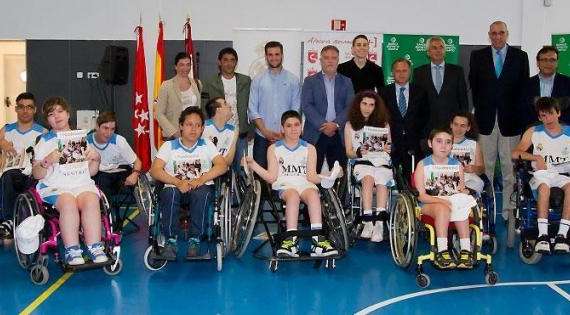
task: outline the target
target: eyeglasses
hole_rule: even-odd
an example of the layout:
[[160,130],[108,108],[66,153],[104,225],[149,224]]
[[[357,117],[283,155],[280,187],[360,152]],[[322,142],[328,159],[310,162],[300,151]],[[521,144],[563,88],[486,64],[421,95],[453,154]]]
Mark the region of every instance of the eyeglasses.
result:
[[545,62],[554,63],[558,61],[557,59],[553,58],[539,58],[540,63],[541,62]]
[[35,109],[35,106],[33,105],[16,105],[15,108],[17,110],[26,110],[31,111]]

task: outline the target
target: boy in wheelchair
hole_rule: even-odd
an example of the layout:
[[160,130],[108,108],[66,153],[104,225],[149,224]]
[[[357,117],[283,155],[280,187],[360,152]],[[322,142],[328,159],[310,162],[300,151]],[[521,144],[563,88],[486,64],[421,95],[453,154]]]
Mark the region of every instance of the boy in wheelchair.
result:
[[219,152],[224,158],[227,165],[232,165],[235,154],[236,144],[238,137],[238,133],[235,126],[228,123],[228,121],[232,118],[233,114],[229,105],[228,105],[223,97],[217,97],[212,99],[206,104],[205,108],[208,118],[205,122],[203,137],[213,142],[216,146]]
[[213,200],[214,186],[213,180],[227,171],[227,164],[212,142],[203,138],[202,134],[204,127],[204,115],[199,107],[188,107],[180,114],[179,123],[181,137],[166,142],[161,146],[151,167],[150,174],[156,180],[164,184],[164,188],[159,193],[159,207],[162,214],[162,230],[167,240],[166,245],[161,255],[167,260],[175,260],[177,255],[177,225],[180,206],[184,204],[189,205],[190,215],[192,223],[188,245],[187,258],[197,257],[200,246],[200,241],[208,226],[209,217],[207,218],[209,203]]
[[[267,154],[268,164],[267,171],[250,157],[246,157],[247,166],[272,185],[272,189],[279,192],[279,196],[285,203],[286,228],[288,233],[297,231],[300,201],[304,202],[307,206],[310,219],[311,230],[316,231],[322,230],[322,218],[320,197],[317,186],[323,179],[316,174],[316,151],[314,146],[300,139],[302,130],[301,115],[296,111],[290,110],[283,113],[281,117],[281,122],[284,138],[269,146]],[[338,250],[333,247],[328,239],[324,235],[312,236],[311,257],[325,257],[338,255]],[[293,235],[285,238],[277,251],[277,255],[283,257],[299,257],[298,250],[298,237]]]
[[[432,154],[419,162],[414,175],[415,184],[419,194],[418,201],[422,203],[422,213],[434,218],[437,241],[437,251],[435,263],[440,269],[450,269],[455,268],[468,269],[473,267],[469,229],[469,217],[470,209],[476,205],[475,199],[469,195],[464,183],[464,172],[460,162],[450,156],[453,143],[453,135],[450,129],[433,129],[428,138],[428,145],[432,150]],[[448,227],[450,222],[454,222],[458,233],[461,251],[457,263],[448,249]]]
[[[561,112],[559,103],[555,98],[543,97],[536,101],[535,106],[539,119],[543,123],[526,130],[517,146],[512,153],[512,158],[516,160],[520,159],[530,161],[534,171],[533,176],[529,183],[534,195],[538,195],[537,204],[538,238],[534,250],[539,253],[550,253],[550,239],[548,235],[548,213],[551,188],[556,187],[561,188],[564,192],[564,201],[562,215],[555,241],[554,248],[555,252],[569,253],[567,235],[570,224],[570,178],[567,174],[570,170],[570,154],[568,150],[570,143],[570,127],[561,124],[559,120]],[[526,151],[533,145],[532,154]]]

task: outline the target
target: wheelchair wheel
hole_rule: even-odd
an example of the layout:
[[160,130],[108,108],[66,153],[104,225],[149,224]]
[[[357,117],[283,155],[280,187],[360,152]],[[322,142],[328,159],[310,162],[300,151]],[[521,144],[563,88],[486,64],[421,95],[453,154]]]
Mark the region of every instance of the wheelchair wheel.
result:
[[528,243],[524,244],[522,241],[519,245],[519,256],[523,262],[523,263],[531,265],[537,264],[541,259],[543,255],[534,251],[533,243]]
[[421,288],[427,288],[431,284],[431,280],[429,276],[430,275],[428,275],[424,273],[418,273],[416,277],[416,281],[417,285]]
[[[220,189],[220,200],[217,206],[221,207],[218,212],[221,214],[220,223],[219,221],[221,231],[220,235],[224,244],[231,244],[232,232],[232,216],[231,201],[230,186],[223,182]],[[225,245],[224,251],[224,255],[229,252],[229,247]]]
[[150,208],[152,207],[152,189],[150,183],[145,173],[141,177],[140,175],[137,183],[134,188],[134,196],[138,207],[144,214],[148,216],[150,212]]
[[241,258],[245,252],[252,236],[257,219],[260,204],[261,186],[258,180],[254,180],[252,185],[244,196],[244,199],[240,207],[237,219],[232,240],[232,249],[237,258]]
[[37,285],[43,285],[47,283],[49,279],[49,272],[46,266],[40,265],[34,265],[30,270],[30,278],[33,283]]
[[146,268],[152,271],[156,271],[161,269],[166,266],[166,265],[168,261],[154,258],[154,249],[152,245],[150,245],[146,250],[144,256],[144,263]]
[[390,216],[389,226],[390,246],[394,262],[401,268],[408,268],[410,265],[414,256],[417,243],[417,225],[415,215],[415,203],[413,198],[408,192],[403,192],[398,196]]
[[324,219],[328,227],[331,240],[337,249],[345,251],[349,248],[349,239],[344,217],[344,213],[337,195],[333,189],[323,189],[324,196],[323,201],[322,208]]
[[485,274],[485,282],[489,285],[495,285],[498,281],[498,275],[497,273],[493,271],[489,271],[489,272]]
[[[31,192],[27,191],[18,196],[15,203],[14,216],[13,223],[14,221],[14,233],[16,228],[16,227],[20,225],[26,218],[37,215],[39,211],[38,205],[34,197]],[[13,238],[15,252],[18,260],[19,265],[24,269],[28,269],[38,260],[39,256],[39,249],[35,252],[31,254],[25,254],[21,253],[18,249],[18,241],[16,237]],[[43,235],[40,231],[40,244],[42,243]]]
[[123,265],[121,258],[116,261],[116,266],[113,264],[107,265],[103,267],[103,270],[107,275],[114,276],[118,274],[122,271]]
[[274,273],[277,272],[278,268],[278,260],[272,259],[269,262],[269,270]]
[[515,239],[516,235],[515,227],[516,223],[516,216],[515,211],[517,211],[517,209],[511,209],[513,210],[509,211],[507,225],[507,247],[509,248],[513,248],[514,246]]
[[216,245],[216,256],[217,270],[218,272],[222,271],[223,263],[223,245],[221,242],[217,242]]

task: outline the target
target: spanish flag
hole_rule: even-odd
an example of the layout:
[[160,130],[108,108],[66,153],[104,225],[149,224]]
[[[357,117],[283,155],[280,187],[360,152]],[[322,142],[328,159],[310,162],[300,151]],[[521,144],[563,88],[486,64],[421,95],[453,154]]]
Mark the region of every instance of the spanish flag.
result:
[[158,102],[159,91],[162,83],[165,79],[165,69],[164,65],[165,47],[164,39],[163,34],[163,24],[162,20],[159,20],[159,32],[157,42],[156,54],[155,61],[155,72],[153,90],[153,109],[154,117],[153,121],[154,139],[154,145],[157,151],[163,142],[162,139],[162,132],[159,126],[157,118],[157,114],[158,110],[157,106]]

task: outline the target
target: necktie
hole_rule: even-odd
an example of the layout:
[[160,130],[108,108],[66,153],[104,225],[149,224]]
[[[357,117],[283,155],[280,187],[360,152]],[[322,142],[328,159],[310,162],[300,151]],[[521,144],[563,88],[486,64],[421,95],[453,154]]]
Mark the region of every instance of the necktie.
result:
[[502,71],[503,65],[503,61],[502,54],[500,50],[497,50],[496,55],[497,57],[495,67],[496,76],[498,79]]
[[435,87],[437,91],[438,95],[440,93],[442,86],[443,82],[442,73],[442,66],[440,65],[435,65],[436,69],[435,78]]
[[402,117],[404,117],[406,113],[407,109],[406,97],[405,96],[404,92],[406,88],[404,87],[400,87],[399,95],[398,100],[398,107],[401,113]]

